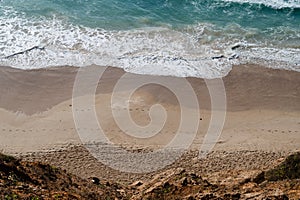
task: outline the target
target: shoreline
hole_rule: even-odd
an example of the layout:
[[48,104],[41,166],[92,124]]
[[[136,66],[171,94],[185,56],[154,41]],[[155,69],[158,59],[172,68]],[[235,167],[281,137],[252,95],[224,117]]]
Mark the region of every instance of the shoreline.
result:
[[[280,69],[273,69],[255,65],[240,65],[234,67],[225,77],[221,78],[223,80],[227,95],[227,108],[231,111],[237,111],[253,109],[258,109],[295,111],[300,111],[300,109],[295,99],[300,98],[300,93],[298,89],[300,80],[299,76],[299,72]],[[3,66],[0,66],[1,85],[0,91],[5,97],[0,99],[0,107],[10,111],[23,113],[29,115],[46,111],[52,107],[72,98],[72,90],[77,72],[80,67],[68,66],[54,67],[26,70]],[[206,85],[203,78],[162,76],[138,74],[127,72],[120,68],[114,67],[108,67],[101,78],[97,89],[96,94],[111,93],[113,89],[111,85],[115,84],[118,79],[125,74],[129,74],[135,79],[140,79],[144,77],[154,77],[169,78],[175,80],[185,79],[189,81],[197,96],[200,102],[201,109],[210,110],[210,99]],[[152,86],[141,92],[146,92],[150,95],[155,96],[158,88],[159,91],[162,87]],[[13,97],[13,92],[21,96],[17,100],[21,105],[15,105],[16,98],[12,104],[10,101]],[[162,91],[168,94],[160,98],[159,101],[170,103],[168,91]],[[29,103],[24,105],[28,101],[34,99],[42,100],[38,105],[32,106]],[[50,93],[52,103],[42,97]],[[15,91],[7,91],[9,87]],[[96,67],[102,68],[100,65]]]

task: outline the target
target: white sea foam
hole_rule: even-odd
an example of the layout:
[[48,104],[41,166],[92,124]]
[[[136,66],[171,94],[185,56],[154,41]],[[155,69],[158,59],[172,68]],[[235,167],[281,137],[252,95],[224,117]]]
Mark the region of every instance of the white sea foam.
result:
[[[108,31],[70,25],[55,19],[51,20],[37,20],[29,21],[24,18],[16,17],[12,18],[1,18],[0,40],[2,41],[0,45],[0,65],[7,65],[19,68],[26,69],[39,68],[43,67],[68,65],[75,66],[84,66],[92,64],[122,67],[126,70],[138,73],[143,73],[167,75],[182,76],[197,76],[209,78],[223,75],[229,71],[232,63],[233,62],[226,59],[212,60],[213,56],[225,53],[220,50],[215,50],[206,45],[199,46],[195,46],[193,39],[188,34],[168,29],[159,28],[125,31]],[[13,56],[9,58],[4,58],[15,53],[20,52],[35,46],[45,47],[45,50],[36,49],[26,53]]]
[[277,9],[288,8],[300,8],[300,1],[298,0],[224,0],[222,1],[232,2],[245,3],[256,4],[260,4]]
[[270,48],[264,47],[266,48],[260,48],[254,47],[246,51],[241,51],[241,57],[243,58],[241,63],[251,63],[258,64],[272,68],[291,70],[300,72],[300,49],[282,49]]
[[[7,12],[9,16],[3,15],[0,19],[0,65],[4,65],[24,69],[28,69],[67,65],[74,66],[85,66],[93,64],[105,66],[114,66],[123,68],[127,71],[143,74],[168,75],[183,77],[197,77],[210,78],[221,77],[227,74],[231,69],[232,65],[242,63],[247,63],[253,61],[272,67],[300,71],[299,66],[299,59],[300,55],[298,50],[292,49],[286,50],[262,48],[256,45],[252,47],[242,40],[240,32],[246,32],[238,27],[227,27],[226,30],[218,30],[213,26],[209,24],[201,24],[178,31],[166,28],[153,28],[124,31],[109,31],[76,26],[57,19],[33,19],[29,20],[24,17],[16,16],[12,18],[13,12]],[[31,48],[35,46],[44,47],[44,50],[36,49],[23,54],[19,54],[8,58],[5,57]],[[237,43],[242,47],[232,51],[231,47]],[[230,34],[222,34],[228,30]],[[270,59],[273,64],[268,64]],[[220,58],[213,59],[215,56]]]

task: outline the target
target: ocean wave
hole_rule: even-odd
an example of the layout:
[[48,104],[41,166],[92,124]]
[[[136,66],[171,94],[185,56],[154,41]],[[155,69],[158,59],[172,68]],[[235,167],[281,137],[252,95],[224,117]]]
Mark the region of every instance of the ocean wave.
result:
[[244,4],[246,3],[249,4],[257,4],[262,5],[276,9],[290,8],[295,9],[299,9],[300,7],[300,1],[298,0],[221,0],[227,2],[232,2]]
[[[152,27],[128,30],[107,30],[72,24],[60,18],[33,17],[29,18],[21,13],[17,13],[12,9],[1,9],[6,11],[0,17],[0,64],[24,69],[28,69],[67,65],[74,66],[86,66],[91,64],[120,67],[130,72],[143,74],[166,75],[185,77],[192,77],[213,78],[225,76],[231,69],[233,65],[248,63],[260,64],[269,67],[300,71],[300,50],[295,41],[299,36],[299,31],[291,30],[287,31],[285,27],[280,27],[276,29],[270,29],[267,34],[271,39],[270,41],[263,39],[260,30],[253,28],[244,28],[237,24],[232,24],[222,27],[209,23],[200,23],[193,25],[187,25],[179,29],[174,29],[170,27]],[[284,46],[290,42],[291,45]]]
[[[132,72],[179,76],[194,76],[211,78],[217,76],[221,76],[229,70],[233,62],[227,59],[212,59],[220,54],[227,55],[225,49],[217,48],[213,48],[207,44],[197,45],[189,33],[173,30],[166,28],[156,28],[138,29],[126,31],[108,31],[101,29],[95,29],[67,24],[57,19],[48,20],[46,19],[28,19],[20,17],[1,19],[0,27],[4,27],[0,31],[0,50],[0,65],[7,65],[24,69],[28,69],[55,66],[69,65],[76,66],[85,66],[93,64],[109,66],[116,66]],[[22,54],[17,54],[36,46],[40,47]]]

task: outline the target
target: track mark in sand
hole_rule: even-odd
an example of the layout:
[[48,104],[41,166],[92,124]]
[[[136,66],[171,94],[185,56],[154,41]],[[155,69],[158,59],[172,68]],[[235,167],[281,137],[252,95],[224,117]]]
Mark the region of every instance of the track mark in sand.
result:
[[67,132],[65,131],[74,130],[76,129],[72,128],[67,129],[69,128],[59,129],[48,129],[45,128],[41,129],[2,129],[3,132],[12,132],[10,133],[17,132],[19,133],[24,132],[22,133],[31,132],[47,132],[62,131]]
[[75,109],[76,112],[85,112],[93,110],[90,108],[86,108],[88,109]]
[[239,129],[241,130],[237,129],[234,129],[234,132],[238,132],[236,133],[243,132],[259,132],[257,133],[262,132],[271,134],[274,133],[280,133],[284,134],[291,133],[297,133],[300,131],[294,130],[287,130],[271,129]]

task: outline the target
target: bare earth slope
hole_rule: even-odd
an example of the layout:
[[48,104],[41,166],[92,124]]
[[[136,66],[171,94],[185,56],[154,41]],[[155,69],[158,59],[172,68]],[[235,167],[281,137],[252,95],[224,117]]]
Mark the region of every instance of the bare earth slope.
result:
[[67,172],[50,165],[38,162],[26,162],[18,160],[10,156],[0,154],[0,195],[1,199],[133,199],[190,199],[282,199],[296,199],[300,197],[300,152],[289,156],[284,162],[273,169],[261,173],[256,176],[251,176],[241,179],[232,181],[226,184],[222,184],[212,183],[202,177],[198,174],[187,171],[181,168],[166,170],[158,174],[152,179],[147,182],[138,181],[126,186],[111,182],[100,181],[95,177],[88,182],[88,181],[67,173]]

